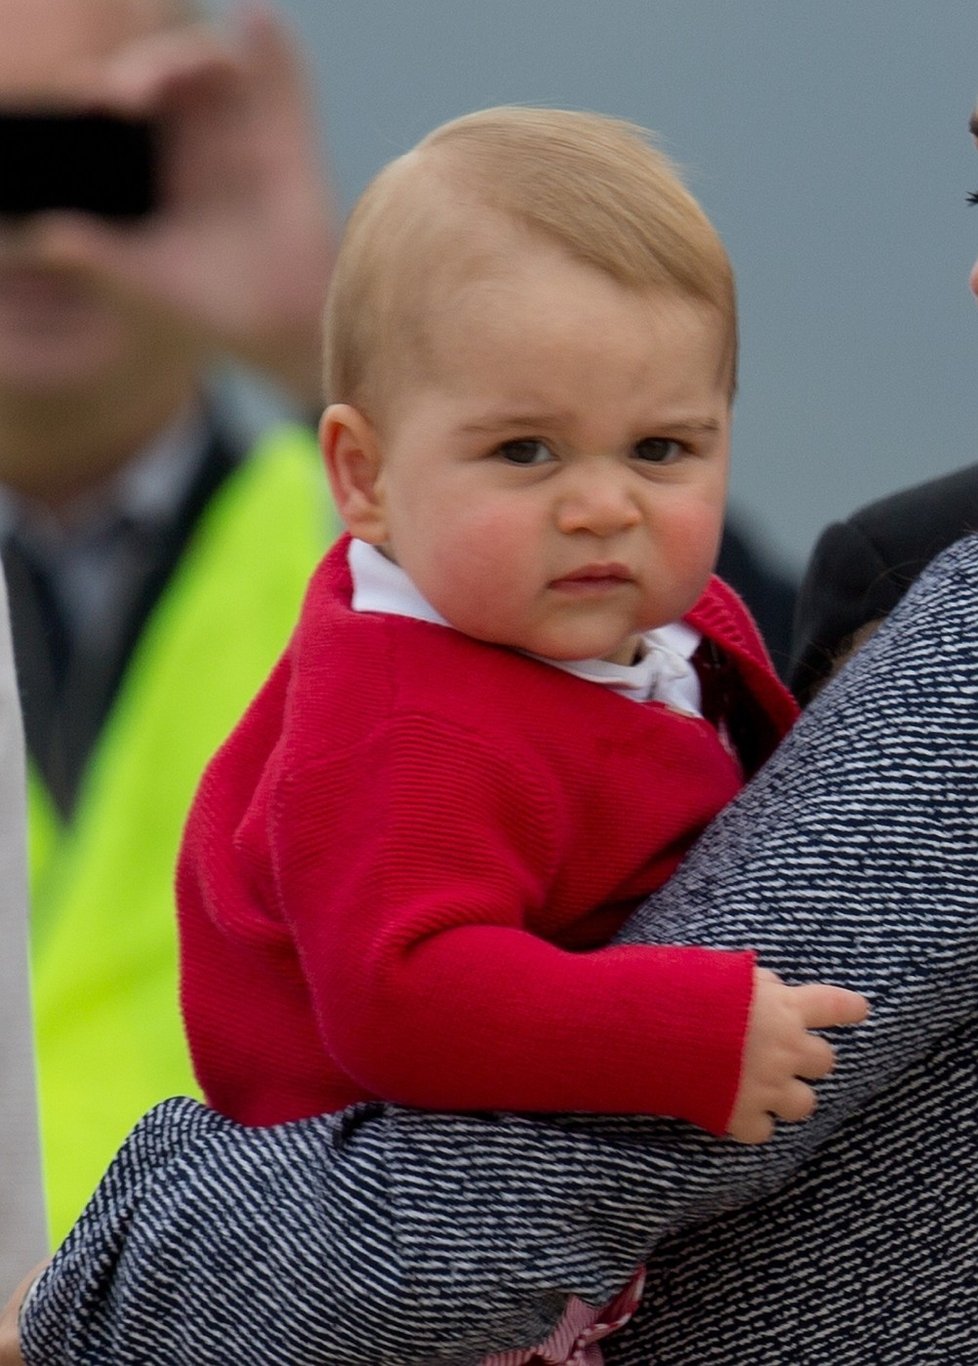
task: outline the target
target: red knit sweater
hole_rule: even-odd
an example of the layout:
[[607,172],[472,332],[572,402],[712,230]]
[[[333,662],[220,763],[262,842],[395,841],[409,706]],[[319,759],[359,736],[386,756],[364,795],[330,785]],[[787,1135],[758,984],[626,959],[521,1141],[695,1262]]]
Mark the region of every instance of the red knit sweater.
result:
[[[740,787],[740,774],[709,722],[629,699],[503,648],[477,643],[452,629],[394,615],[353,612],[344,538],[317,569],[289,649],[202,781],[186,830],[178,876],[184,1011],[197,1073],[211,1104],[240,1121],[268,1125],[375,1097],[430,1108],[649,1113],[682,1116],[715,1131],[724,1130],[735,1096],[752,981],[752,954],[685,947],[603,947],[639,899],[663,883],[697,834]],[[687,620],[719,645],[735,667],[735,689],[769,750],[793,719],[793,702],[771,673],[756,631],[735,594],[715,580]]]

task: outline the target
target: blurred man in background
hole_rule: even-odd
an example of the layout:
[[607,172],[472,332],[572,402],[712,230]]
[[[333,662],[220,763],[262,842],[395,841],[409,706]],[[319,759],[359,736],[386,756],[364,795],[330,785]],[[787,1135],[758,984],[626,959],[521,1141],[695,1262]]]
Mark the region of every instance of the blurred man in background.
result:
[[332,254],[332,219],[307,95],[288,39],[272,17],[245,14],[233,32],[220,34],[177,0],[0,0],[0,527],[29,757],[33,965],[45,1164],[53,1235],[63,1234],[131,1124],[152,1102],[193,1087],[178,1016],[171,880],[181,823],[200,770],[266,672],[290,630],[309,571],[332,533],[313,440],[304,428],[272,431],[252,451],[242,448],[208,397],[207,371],[218,354],[242,361],[280,383],[304,413],[319,407],[319,314]]

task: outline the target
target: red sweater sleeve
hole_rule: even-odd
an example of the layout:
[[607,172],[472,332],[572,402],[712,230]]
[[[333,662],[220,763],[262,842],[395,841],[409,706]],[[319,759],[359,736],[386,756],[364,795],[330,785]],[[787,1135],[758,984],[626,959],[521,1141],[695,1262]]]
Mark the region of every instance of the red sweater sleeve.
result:
[[526,929],[527,914],[544,913],[555,869],[569,838],[559,788],[525,758],[502,761],[479,737],[420,716],[397,716],[357,747],[285,773],[276,799],[275,837],[279,906],[298,947],[323,1043],[340,1068],[371,1094],[418,1107],[661,1114],[682,1117],[720,1133],[726,1126],[736,1089],[752,985],[752,954],[672,947],[614,946],[587,953],[567,952]]

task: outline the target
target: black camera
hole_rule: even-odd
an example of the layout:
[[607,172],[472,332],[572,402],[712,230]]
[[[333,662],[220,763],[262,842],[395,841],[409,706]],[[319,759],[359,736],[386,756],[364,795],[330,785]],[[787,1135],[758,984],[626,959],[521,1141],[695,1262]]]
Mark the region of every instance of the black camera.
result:
[[151,120],[122,118],[111,114],[62,110],[29,110],[0,108],[0,216],[23,216],[51,210],[74,210],[118,221],[137,220],[153,212],[159,201],[159,130]]

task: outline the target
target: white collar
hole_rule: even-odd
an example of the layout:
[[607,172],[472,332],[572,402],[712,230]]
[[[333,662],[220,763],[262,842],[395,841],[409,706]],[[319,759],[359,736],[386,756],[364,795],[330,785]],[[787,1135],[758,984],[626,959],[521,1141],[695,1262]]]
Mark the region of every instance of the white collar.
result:
[[[622,665],[599,659],[555,660],[531,654],[530,657],[639,701],[656,699],[684,712],[701,713],[701,685],[690,660],[702,637],[698,631],[680,620],[643,633],[644,655],[636,664]],[[373,546],[353,537],[347,557],[353,583],[352,609],[359,612],[381,612],[413,618],[450,628],[450,624],[427,601],[404,571]]]
[[350,543],[348,561],[353,583],[352,609],[358,612],[380,612],[413,618],[444,626],[451,626],[428,602],[400,566],[382,554],[376,547],[354,537]]

